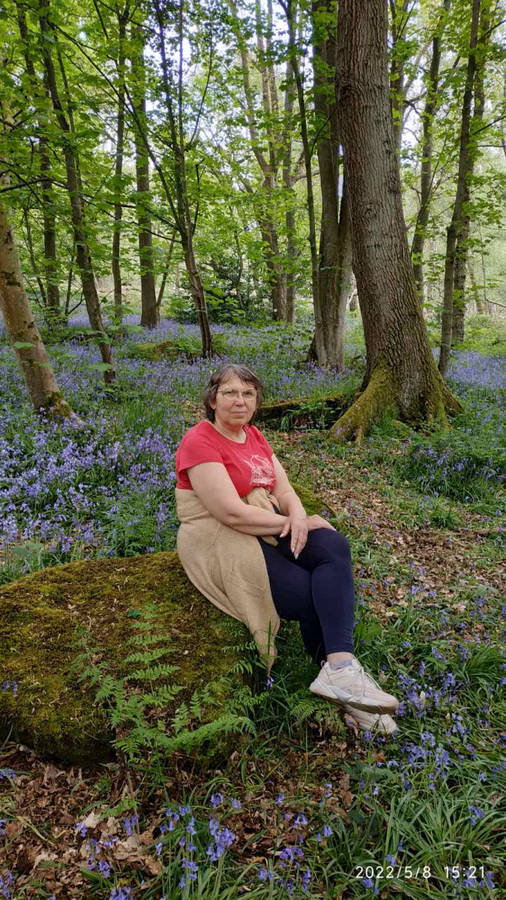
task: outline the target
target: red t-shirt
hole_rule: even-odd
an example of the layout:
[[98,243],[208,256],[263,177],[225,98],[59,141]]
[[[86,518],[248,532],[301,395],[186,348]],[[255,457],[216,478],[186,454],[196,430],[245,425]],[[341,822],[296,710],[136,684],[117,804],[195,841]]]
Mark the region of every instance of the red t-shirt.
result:
[[264,487],[272,491],[276,484],[272,459],[273,451],[266,439],[255,426],[245,424],[246,441],[242,443],[235,442],[218,432],[208,420],[202,420],[185,434],[176,452],[176,462],[177,488],[191,490],[192,486],[186,470],[196,465],[207,462],[218,462],[224,465],[240,497],[245,497],[254,487]]

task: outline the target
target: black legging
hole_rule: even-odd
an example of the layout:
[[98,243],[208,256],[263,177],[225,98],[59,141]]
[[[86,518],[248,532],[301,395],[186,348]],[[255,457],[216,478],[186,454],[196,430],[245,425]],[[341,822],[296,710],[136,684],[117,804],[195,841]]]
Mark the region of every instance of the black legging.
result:
[[281,618],[299,621],[304,645],[314,660],[319,663],[330,653],[340,651],[353,652],[354,590],[349,544],[342,534],[326,528],[321,528],[309,532],[306,545],[296,561],[290,549],[290,535],[279,540],[276,547],[258,538],[266,563],[274,605]]

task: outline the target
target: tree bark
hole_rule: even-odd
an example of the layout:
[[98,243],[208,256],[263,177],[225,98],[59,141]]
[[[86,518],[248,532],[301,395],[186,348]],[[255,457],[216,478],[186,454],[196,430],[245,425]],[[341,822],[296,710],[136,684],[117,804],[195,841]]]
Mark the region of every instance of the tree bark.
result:
[[336,40],[337,18],[337,5],[335,0],[314,0],[312,10],[313,36],[314,100],[316,118],[315,125],[318,138],[317,147],[322,205],[318,264],[317,290],[314,298],[315,319],[314,352],[319,365],[332,367],[341,372],[344,368],[345,313],[351,272],[351,243],[346,180],[342,184],[342,198],[339,202],[339,160],[340,148],[337,112],[336,83],[337,45]]
[[[20,366],[29,396],[35,411],[42,412],[57,417],[75,417],[73,411],[63,398],[53,373],[49,359],[33,316],[23,283],[13,231],[10,225],[7,211],[0,202],[0,306],[9,338]],[[8,180],[6,174],[0,178],[0,186],[7,186]]]
[[286,270],[286,320],[289,324],[293,324],[295,315],[296,274],[298,252],[296,233],[296,212],[297,200],[294,189],[294,181],[292,157],[293,147],[293,110],[295,97],[293,68],[290,59],[286,65],[285,83],[284,126],[282,145],[284,149],[282,156],[282,175],[287,197],[285,218],[287,263]]
[[204,287],[197,264],[193,240],[194,224],[192,220],[186,168],[187,143],[184,135],[183,117],[183,11],[181,1],[176,11],[177,20],[175,26],[178,43],[177,84],[173,82],[166,54],[164,23],[164,14],[160,6],[159,0],[155,0],[155,10],[160,48],[162,75],[162,85],[165,97],[165,104],[173,158],[175,195],[175,206],[171,197],[167,196],[174,216],[175,224],[180,238],[193,301],[197,310],[197,318],[201,335],[203,357],[210,357],[213,352],[213,346]]
[[444,0],[435,32],[432,41],[432,55],[426,85],[426,97],[424,110],[422,116],[422,149],[420,184],[420,204],[412,242],[411,255],[418,294],[421,302],[423,299],[424,284],[423,265],[423,258],[425,239],[429,217],[432,188],[433,131],[435,115],[438,105],[438,88],[441,53],[441,39],[450,5],[450,0]]
[[[57,264],[56,237],[56,220],[51,173],[51,166],[48,142],[44,127],[45,123],[41,119],[46,119],[46,114],[40,112],[36,128],[38,139],[38,147],[40,164],[44,244],[44,264],[46,287],[42,293],[49,312],[48,319],[57,319],[60,315],[60,297]],[[33,99],[43,109],[47,95],[37,76],[31,52],[25,10],[18,1],[16,5],[18,26],[23,46],[26,71],[30,81]]]
[[76,250],[76,258],[82,284],[83,293],[91,326],[96,332],[104,369],[104,381],[111,384],[115,377],[110,344],[103,325],[90,250],[87,242],[83,195],[79,169],[79,161],[77,145],[61,103],[57,84],[55,71],[50,48],[54,42],[54,33],[49,21],[49,0],[41,0],[41,9],[40,24],[42,36],[41,44],[44,63],[46,84],[61,133],[62,146],[66,170],[67,184],[70,200],[71,214]]
[[456,283],[455,279],[456,271],[457,247],[463,227],[465,231],[465,205],[469,198],[469,179],[472,169],[472,151],[470,139],[472,101],[476,68],[476,51],[478,36],[481,0],[472,0],[472,15],[469,51],[464,90],[459,145],[459,161],[456,193],[451,222],[447,229],[441,338],[439,361],[439,371],[444,375],[447,370],[450,358],[452,341],[453,311],[455,299]]
[[123,302],[122,291],[121,262],[121,236],[123,207],[121,202],[122,188],[125,122],[125,50],[126,28],[130,12],[129,0],[127,0],[122,12],[117,6],[116,10],[118,25],[118,49],[117,72],[118,77],[117,104],[116,148],[115,152],[114,223],[112,246],[112,258],[111,265],[113,280],[113,299],[115,320],[119,325],[122,321],[122,306]]
[[131,45],[132,45],[131,60],[132,79],[131,92],[135,116],[135,125],[134,129],[137,189],[136,202],[138,229],[138,241],[141,282],[141,326],[155,328],[159,323],[159,309],[156,302],[153,248],[152,243],[152,222],[149,208],[150,192],[149,156],[141,129],[147,134],[146,111],[146,85],[144,55],[144,33],[142,25],[133,25]]
[[485,105],[484,84],[484,74],[486,59],[486,48],[490,25],[489,8],[485,2],[480,15],[480,31],[475,58],[475,67],[473,97],[473,114],[470,126],[467,173],[464,188],[464,196],[459,233],[457,238],[454,280],[454,295],[452,325],[452,343],[461,343],[464,339],[464,325],[466,302],[466,296],[465,292],[471,213],[470,205],[471,199],[472,178],[477,154],[477,135],[482,125]]
[[296,44],[296,27],[295,16],[292,1],[288,0],[286,4],[286,14],[289,33],[289,55],[295,82],[298,102],[300,122],[300,130],[303,152],[303,156],[306,179],[306,196],[309,232],[309,240],[311,263],[311,283],[313,302],[316,311],[317,299],[319,295],[319,272],[316,230],[316,224],[312,167],[312,150],[309,139],[306,106],[303,81],[299,63],[298,52]]
[[405,43],[404,33],[410,16],[410,5],[409,0],[389,0],[391,24],[392,42],[390,78],[390,93],[394,142],[398,153],[400,153],[405,102],[405,57],[403,44]]
[[[248,50],[240,31],[236,0],[229,0],[229,7],[235,22],[241,62],[241,70],[244,89],[247,125],[250,137],[252,150],[262,175],[262,191],[259,195],[259,211],[258,220],[263,242],[263,252],[271,298],[273,319],[284,321],[287,316],[287,280],[280,247],[276,209],[276,182],[279,165],[280,143],[279,134],[275,133],[273,107],[277,103],[273,68],[266,65],[259,0],[255,4],[255,20],[262,89],[262,111],[266,124],[265,137],[259,133],[255,108],[254,95],[250,77],[250,62]],[[264,152],[264,141],[267,145],[267,156]]]
[[366,343],[367,363],[362,393],[331,430],[336,439],[361,438],[372,424],[390,411],[404,420],[413,423],[435,419],[446,424],[447,413],[459,410],[459,404],[445,385],[434,363],[421,308],[418,300],[407,240],[401,197],[400,177],[390,109],[387,49],[387,9],[383,0],[370,0],[366,5],[352,0],[340,0],[338,31],[338,113],[344,150],[345,170],[348,183],[352,234],[353,269],[356,277]]

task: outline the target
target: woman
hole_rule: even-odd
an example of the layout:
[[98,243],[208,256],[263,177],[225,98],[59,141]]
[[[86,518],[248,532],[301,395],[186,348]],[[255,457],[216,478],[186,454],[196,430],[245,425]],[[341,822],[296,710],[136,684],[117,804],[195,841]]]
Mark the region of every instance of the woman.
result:
[[365,729],[391,734],[397,727],[388,713],[394,713],[399,703],[364,672],[353,653],[354,590],[349,548],[346,539],[319,515],[307,515],[284,470],[264,436],[250,423],[263,397],[262,384],[254,372],[245,366],[227,364],[212,375],[204,395],[206,417],[184,435],[176,454],[176,500],[180,522],[177,547],[183,567],[196,587],[222,610],[247,623],[268,666],[274,658],[273,639],[279,626],[279,617],[299,621],[305,648],[322,668],[309,690],[340,704]]

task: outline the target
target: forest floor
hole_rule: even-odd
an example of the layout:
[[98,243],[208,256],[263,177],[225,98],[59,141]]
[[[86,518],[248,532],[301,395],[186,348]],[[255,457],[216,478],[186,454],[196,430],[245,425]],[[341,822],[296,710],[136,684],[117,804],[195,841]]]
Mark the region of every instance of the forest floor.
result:
[[[448,468],[443,438],[397,431],[395,423],[387,423],[360,447],[334,445],[315,428],[265,431],[292,479],[311,488],[331,506],[352,547],[357,589],[356,651],[368,669],[388,682],[401,699],[397,732],[391,739],[358,731],[355,722],[306,692],[315,668],[303,653],[296,627],[285,626],[279,639],[273,686],[263,690],[255,715],[255,736],[238,735],[234,751],[215,769],[181,753],[149,768],[111,763],[84,770],[37,758],[28,748],[7,740],[0,748],[0,898],[96,898],[100,900],[156,900],[191,897],[215,898],[350,897],[500,897],[503,866],[500,838],[505,823],[499,809],[504,741],[504,704],[501,700],[501,620],[505,590],[498,494],[492,486],[471,492],[476,467],[461,491]],[[430,491],[432,471],[418,468],[417,440],[436,453],[431,469],[439,467],[438,482],[449,490]],[[483,402],[490,408],[496,401],[489,391]]]

